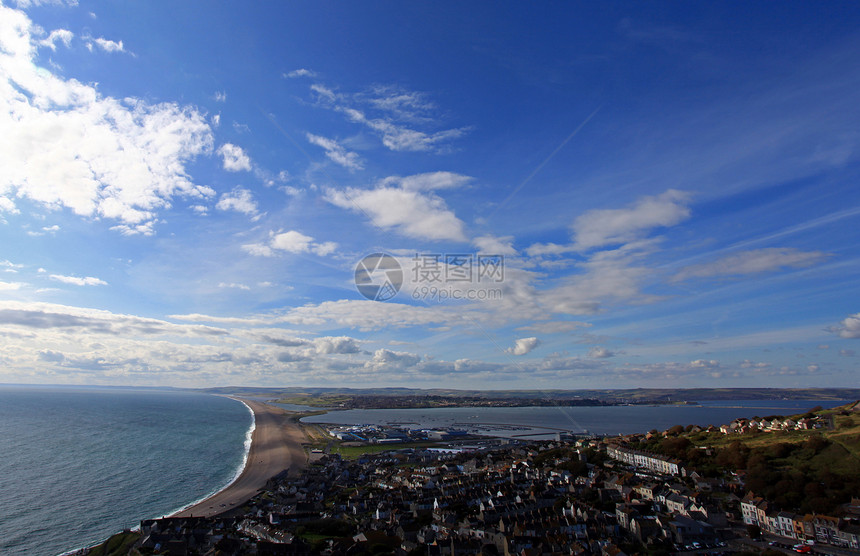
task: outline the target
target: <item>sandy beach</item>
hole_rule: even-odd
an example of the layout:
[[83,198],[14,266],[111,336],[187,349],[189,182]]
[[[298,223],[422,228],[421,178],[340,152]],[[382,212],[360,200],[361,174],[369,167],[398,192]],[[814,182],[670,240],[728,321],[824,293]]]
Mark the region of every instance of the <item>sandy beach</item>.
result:
[[241,505],[263,488],[269,479],[287,469],[292,473],[296,473],[306,466],[307,458],[301,443],[307,441],[304,433],[298,425],[289,421],[287,413],[278,407],[261,402],[242,399],[253,411],[255,418],[255,426],[248,458],[245,468],[239,477],[225,489],[202,501],[174,515],[174,517],[202,516],[209,517],[223,513]]

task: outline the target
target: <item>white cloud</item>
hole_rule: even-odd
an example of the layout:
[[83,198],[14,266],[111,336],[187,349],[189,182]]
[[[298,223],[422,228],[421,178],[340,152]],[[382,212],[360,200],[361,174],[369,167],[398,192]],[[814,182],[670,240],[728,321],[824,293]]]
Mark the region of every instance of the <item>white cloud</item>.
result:
[[361,351],[358,343],[354,338],[343,336],[338,337],[327,337],[317,338],[312,341],[315,350],[317,354],[355,354]]
[[643,197],[630,208],[620,209],[603,209],[589,211],[577,218],[573,224],[574,242],[577,249],[584,250],[637,240],[654,228],[673,226],[688,218],[691,212],[687,206],[689,196],[683,192],[675,190],[669,190],[660,195]]
[[217,149],[217,153],[222,156],[223,162],[223,166],[225,170],[234,172],[251,170],[251,160],[241,147],[230,143],[226,143]]
[[58,29],[51,32],[48,37],[38,42],[39,46],[44,46],[56,51],[57,43],[63,43],[68,49],[75,34],[70,31],[63,29]]
[[333,102],[337,99],[337,95],[330,89],[322,85],[318,84],[314,84],[309,88],[314,92],[318,94],[318,95],[326,100]]
[[641,262],[653,246],[646,243],[633,243],[614,250],[599,251],[591,255],[588,260],[576,266],[583,272],[569,275],[557,286],[537,292],[541,305],[551,312],[577,315],[598,313],[603,311],[605,302],[627,302],[637,304],[653,303],[663,298],[642,292],[642,282],[652,274],[652,270]]
[[258,208],[251,191],[240,187],[236,187],[229,193],[224,193],[219,201],[216,205],[216,208],[223,211],[233,210],[248,215],[253,216],[257,215]]
[[309,251],[313,238],[296,231],[290,231],[281,233],[274,235],[271,240],[271,247],[293,253],[301,253]]
[[563,333],[570,332],[577,329],[591,327],[591,323],[572,321],[548,321],[546,322],[538,322],[525,326],[518,327],[517,330],[530,331],[546,334]]
[[432,121],[431,113],[436,109],[436,105],[428,99],[426,94],[419,92],[407,90],[398,86],[386,85],[378,85],[371,87],[369,93],[358,95],[358,100],[364,101],[376,109],[384,111],[401,120],[417,122]]
[[238,289],[246,291],[250,291],[250,287],[244,284],[238,283],[228,283],[222,282],[218,284],[218,288],[227,289]]
[[33,6],[50,5],[64,5],[73,7],[78,5],[78,0],[13,0],[16,5],[20,8],[24,8],[25,9]]
[[50,234],[54,234],[61,229],[58,225],[53,225],[51,226],[42,227],[40,231],[28,231],[27,234],[34,237],[42,236],[46,234],[46,233]]
[[378,372],[393,372],[402,371],[416,365],[421,361],[421,356],[406,352],[399,352],[386,349],[379,349],[374,352],[372,359],[368,360],[364,365],[366,369]]
[[210,153],[212,146],[212,132],[199,111],[172,103],[151,104],[131,97],[121,100],[101,96],[95,87],[59,77],[36,65],[35,27],[24,13],[0,5],[0,69],[4,77],[0,82],[0,162],[0,196],[16,195],[51,208],[65,207],[82,216],[95,216],[120,221],[115,228],[124,233],[153,233],[158,210],[167,207],[174,196],[199,197],[206,195],[186,174],[185,164],[197,156]]
[[108,53],[125,52],[124,46],[122,41],[115,41],[99,37],[100,38],[85,37],[85,45],[90,52],[93,52],[96,47]]
[[244,244],[242,247],[243,250],[252,255],[257,256],[271,257],[275,254],[271,247],[265,244],[259,243],[253,243],[251,244]]
[[860,339],[860,312],[844,319],[839,326],[830,328],[832,332],[837,333],[840,337],[848,339]]
[[576,247],[573,245],[563,245],[552,243],[548,243],[546,244],[533,244],[526,249],[526,253],[530,256],[534,257],[546,255],[559,255],[576,251]]
[[52,274],[50,278],[56,281],[68,284],[80,286],[90,286],[107,285],[107,282],[95,277],[81,277]]
[[363,124],[380,135],[384,145],[391,150],[396,151],[418,152],[439,151],[442,144],[452,139],[458,138],[465,134],[467,128],[445,130],[431,133],[427,133],[412,129],[383,118],[368,118],[365,113],[354,108],[340,107],[339,111],[343,112],[349,120],[355,123]]
[[19,214],[20,212],[16,207],[13,201],[6,197],[0,196],[0,211],[7,212],[13,214]]
[[441,189],[449,189],[458,188],[468,184],[474,179],[472,177],[447,171],[432,172],[412,175],[403,177],[399,176],[389,176],[379,183],[384,186],[398,186],[402,189],[409,191],[429,191]]
[[[403,125],[402,120],[425,123],[433,121],[429,111],[434,106],[424,99],[422,94],[410,92],[397,88],[376,87],[372,95],[360,94],[352,95],[338,94],[329,88],[317,83],[310,87],[323,105],[345,115],[349,121],[365,126],[380,136],[383,145],[394,151],[427,152],[441,152],[446,150],[445,143],[464,135],[468,128],[449,129],[438,131],[422,131]],[[362,103],[369,104],[371,109],[378,113],[379,117],[370,116],[364,111],[355,107]]]
[[258,256],[263,256],[270,257],[275,255],[277,251],[283,251],[296,254],[307,253],[314,253],[320,256],[325,256],[334,252],[337,248],[338,244],[334,242],[315,242],[313,237],[301,233],[297,231],[292,230],[285,232],[270,232],[268,243],[243,244],[243,249],[250,254]]
[[222,102],[220,103],[226,102],[227,98],[227,95],[225,91],[216,91],[214,94],[214,100],[217,102]]
[[316,73],[310,70],[304,68],[300,68],[283,74],[285,78],[313,77],[316,77]]
[[369,216],[373,225],[383,229],[395,229],[406,236],[420,239],[465,241],[466,237],[463,230],[464,225],[446,205],[443,199],[431,193],[423,194],[418,192],[384,186],[369,190],[354,188],[346,188],[342,190],[328,189],[324,198],[336,206]]
[[518,356],[526,355],[540,345],[541,341],[536,337],[529,337],[515,340],[514,346],[505,350],[507,353]]
[[710,360],[698,359],[690,362],[690,366],[693,368],[715,368],[720,366],[719,362],[715,360]]
[[765,369],[771,367],[771,364],[766,362],[755,362],[748,360],[743,360],[739,365],[740,368],[747,369]]
[[512,246],[513,236],[499,237],[491,235],[486,235],[475,238],[472,242],[478,249],[479,253],[495,255],[516,255],[518,251]]
[[307,133],[307,138],[310,143],[322,147],[325,151],[327,157],[334,162],[340,165],[353,170],[362,170],[363,166],[357,153],[348,151],[334,140],[325,138],[311,133]]
[[22,287],[26,285],[26,284],[19,282],[8,282],[0,281],[0,291],[11,291],[18,290]]
[[594,346],[589,349],[588,354],[589,357],[600,359],[612,357],[616,354],[615,353],[606,348],[598,346]]
[[807,252],[792,248],[765,248],[746,251],[726,256],[710,263],[695,265],[684,268],[673,277],[673,281],[679,281],[691,278],[704,278],[708,277],[757,274],[776,271],[787,268],[804,268],[825,260],[830,255],[819,251]]

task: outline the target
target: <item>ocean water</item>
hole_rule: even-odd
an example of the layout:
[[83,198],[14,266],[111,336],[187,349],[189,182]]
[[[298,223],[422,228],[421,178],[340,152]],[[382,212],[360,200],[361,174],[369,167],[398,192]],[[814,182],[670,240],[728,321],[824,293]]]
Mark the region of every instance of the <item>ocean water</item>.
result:
[[0,555],[55,555],[96,543],[121,530],[138,526],[140,520],[170,514],[228,485],[241,469],[249,442],[253,418],[247,407],[237,401],[212,395],[168,391],[0,386]]
[[797,414],[819,405],[826,408],[842,405],[845,401],[791,400],[743,400],[739,401],[705,401],[695,405],[649,405],[590,407],[490,407],[411,409],[376,409],[332,411],[326,414],[303,418],[304,422],[355,425],[394,425],[413,429],[454,427],[478,434],[512,438],[550,439],[557,432],[588,433],[602,435],[628,434],[648,431],[652,429],[664,430],[678,424],[719,425],[728,423],[737,418],[744,417]]

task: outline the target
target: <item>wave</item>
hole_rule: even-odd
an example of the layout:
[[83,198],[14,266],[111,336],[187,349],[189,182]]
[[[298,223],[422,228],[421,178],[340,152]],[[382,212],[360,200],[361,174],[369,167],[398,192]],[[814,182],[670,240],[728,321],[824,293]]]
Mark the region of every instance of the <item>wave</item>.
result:
[[[243,444],[244,449],[243,458],[229,482],[223,486],[214,490],[208,494],[165,515],[171,516],[179,513],[204,501],[231,486],[243,473],[247,465],[252,441],[253,433],[256,427],[256,421],[254,413],[250,406],[240,399],[228,396],[223,396],[229,399],[239,402],[248,410],[251,415],[251,424],[245,436],[245,440]],[[135,530],[140,528],[138,525]]]

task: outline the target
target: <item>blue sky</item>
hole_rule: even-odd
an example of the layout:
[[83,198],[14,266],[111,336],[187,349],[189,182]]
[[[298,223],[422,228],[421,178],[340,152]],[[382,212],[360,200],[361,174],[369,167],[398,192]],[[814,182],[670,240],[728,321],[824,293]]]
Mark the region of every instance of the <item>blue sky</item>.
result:
[[[389,386],[487,388],[755,387],[856,386],[860,330],[860,97],[860,7],[851,3],[714,4],[654,3],[177,3],[2,0],[0,21],[0,382],[142,385]],[[372,253],[387,253],[403,271],[397,295],[385,301],[366,299],[355,286],[356,264]],[[395,276],[379,270],[368,279],[379,285]]]

